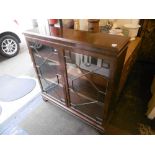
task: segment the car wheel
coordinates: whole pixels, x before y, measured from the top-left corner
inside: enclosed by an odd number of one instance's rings
[[[13,36],[9,35],[6,35],[0,38],[0,54],[4,56],[9,58],[13,57],[18,54],[20,48],[18,40]]]

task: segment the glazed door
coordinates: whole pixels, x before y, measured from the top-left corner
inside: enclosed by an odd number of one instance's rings
[[[59,59],[59,52],[62,50],[53,46],[49,46],[42,44],[34,43],[30,43],[30,46],[32,50],[32,55],[36,68],[38,74],[42,89],[43,93],[49,96],[53,99],[63,104],[67,103],[66,102],[65,91],[64,87],[64,82],[63,77],[61,71],[61,65]]]
[[[69,50],[65,50],[65,59],[67,71],[67,75],[69,91],[70,103],[71,108],[80,113],[91,119],[92,119],[101,124],[103,120],[104,99],[107,91],[109,74],[109,68],[110,68],[109,64],[102,59],[83,54],[76,53],[74,52],[70,52]]]

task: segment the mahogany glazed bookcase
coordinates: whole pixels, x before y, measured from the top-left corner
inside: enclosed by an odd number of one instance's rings
[[[101,131],[105,132],[104,131],[109,118],[110,114],[115,106],[116,101],[119,95],[118,91],[120,88],[120,80],[122,72],[129,41],[128,37],[112,35],[104,33],[93,33],[85,31],[53,27],[48,34],[42,34],[38,28],[24,32],[30,54],[39,80],[42,91],[42,95],[43,99],[48,101],[59,106],[84,120]]]

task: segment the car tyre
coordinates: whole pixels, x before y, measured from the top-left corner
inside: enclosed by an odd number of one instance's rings
[[[18,40],[14,36],[10,35],[6,35],[0,38],[0,53],[2,56],[10,58],[16,56],[19,52],[20,48]]]

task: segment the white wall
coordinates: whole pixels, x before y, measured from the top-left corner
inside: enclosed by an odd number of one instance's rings
[[[125,24],[129,24],[130,23],[134,24],[138,24],[139,20],[140,19],[111,19],[109,20],[114,22],[112,23],[114,23],[118,26],[121,27]],[[86,19],[80,19],[80,30],[88,30],[88,20]],[[100,19],[100,21],[99,25],[102,26],[103,26],[107,23],[108,19]]]
[[[140,19],[116,19],[115,18],[114,23],[118,25],[117,26],[121,27],[125,24],[138,24],[139,20]]]
[[[83,30],[87,31],[88,29],[88,19],[81,19],[79,20],[80,22],[80,30]]]

